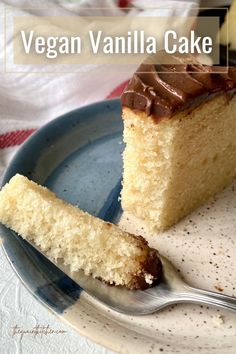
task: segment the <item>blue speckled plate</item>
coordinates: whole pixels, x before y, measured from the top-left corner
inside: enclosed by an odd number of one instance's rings
[[[179,305],[152,315],[143,317],[131,317],[113,312],[90,297],[77,285],[12,231],[0,226],[4,250],[14,269],[28,289],[42,302],[81,333],[99,343],[120,353],[168,353],[234,354],[236,346],[236,318],[231,313],[196,305]],[[51,122],[36,132],[21,148],[6,171],[3,182],[4,185],[15,173],[20,173],[56,192],[58,196],[94,215],[109,221],[117,222],[122,215],[118,200],[121,186],[122,166],[122,121],[120,115],[120,100],[110,100],[84,107],[69,113]],[[230,187],[218,197],[166,232],[152,237],[143,230],[141,225],[128,216],[123,215],[119,224],[131,232],[142,233],[149,240],[150,244],[171,260],[192,285],[213,290],[220,286],[229,295],[235,294],[236,270],[235,248],[236,212],[236,195]]]

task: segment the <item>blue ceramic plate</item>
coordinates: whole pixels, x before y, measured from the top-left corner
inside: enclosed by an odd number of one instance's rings
[[[197,354],[234,354],[236,345],[236,318],[229,313],[195,305],[180,305],[149,316],[141,317],[133,317],[122,315],[108,309],[87,295],[82,289],[12,231],[0,225],[4,250],[14,269],[28,289],[42,302],[81,333],[99,343],[120,353],[133,353],[138,354],[162,352],[166,353]],[[92,214],[109,221],[116,222],[120,219],[122,213],[118,201],[121,186],[122,166],[122,123],[119,100],[110,100],[84,107],[69,113],[51,122],[36,132],[20,149],[7,170],[3,181],[4,185],[15,173],[20,173],[56,192],[58,196]],[[230,295],[235,294],[236,270],[235,248],[236,210],[236,195],[231,187],[218,197],[166,232],[155,237],[145,234],[150,243],[171,260],[190,284],[214,291],[218,285]],[[123,214],[121,222],[127,220],[132,232],[144,232],[142,228],[137,228],[138,222],[134,223]],[[221,326],[214,323],[214,318],[219,320],[219,314],[224,320]]]
[[[84,107],[63,115],[40,129],[22,146],[6,171],[3,181],[3,186],[13,176],[17,173],[24,175],[38,183],[46,186],[63,199],[89,212],[106,220],[113,221],[118,217],[119,209],[118,198],[121,186],[122,162],[121,155],[123,147],[122,142],[122,123],[120,111],[120,104],[118,100],[110,100]],[[42,301],[60,314],[79,297],[81,289],[73,282],[16,234],[0,225],[4,240],[3,245],[6,253],[16,272],[27,287]]]

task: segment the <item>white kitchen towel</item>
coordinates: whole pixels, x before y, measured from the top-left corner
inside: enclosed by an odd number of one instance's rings
[[[100,65],[85,65],[82,71],[77,73],[60,73],[50,74],[46,73],[38,74],[31,73],[31,66],[26,67],[26,73],[7,73],[1,72],[0,79],[0,177],[9,162],[21,143],[39,127],[56,117],[71,110],[90,103],[102,100],[108,97],[113,97],[120,94],[126,82],[132,74],[132,69],[120,71],[118,67],[114,67],[114,70],[104,73]],[[198,1],[180,0],[167,0],[163,1],[155,0],[94,0],[67,1],[23,0],[6,0],[0,2],[1,20],[3,19],[4,7],[12,7],[32,14],[51,15],[56,14],[58,10],[65,15],[74,14],[90,15],[91,8],[98,8],[97,15],[138,15],[188,15],[192,9],[197,7]],[[4,59],[3,37],[4,38],[2,20],[0,23],[0,71],[3,67]],[[11,46],[12,38],[8,38],[7,47]],[[124,7],[132,8],[124,13]],[[162,10],[152,8],[163,6]]]

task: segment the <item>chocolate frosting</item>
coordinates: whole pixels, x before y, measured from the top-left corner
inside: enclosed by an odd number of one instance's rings
[[[160,64],[160,55],[158,54],[151,60],[157,64],[142,63],[138,68],[123,93],[121,97],[122,106],[128,107],[134,110],[145,112],[149,116],[151,116],[157,122],[165,118],[170,118],[177,112],[196,107],[202,103],[224,92],[231,98],[236,91],[236,68],[232,67],[227,68],[218,66],[209,66],[200,64],[192,55],[176,55],[172,56],[165,54],[167,64]],[[161,63],[163,63],[163,52],[161,52]]]

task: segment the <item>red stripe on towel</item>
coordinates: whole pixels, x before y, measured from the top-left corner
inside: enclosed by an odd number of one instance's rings
[[[23,143],[36,129],[27,129],[25,130],[20,130],[11,132],[3,133],[5,134],[0,134],[0,149],[2,149],[19,145]]]
[[[124,8],[129,6],[129,2],[131,1],[127,0],[118,0],[118,5],[120,8]]]

